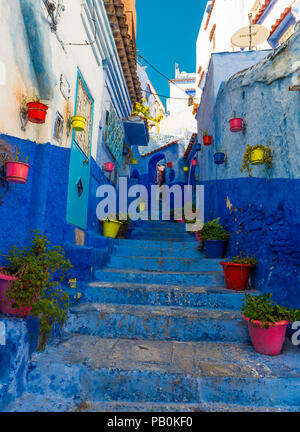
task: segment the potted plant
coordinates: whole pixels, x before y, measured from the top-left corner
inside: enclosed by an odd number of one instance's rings
[[[219,263],[223,266],[224,275],[227,288],[231,290],[240,291],[245,290],[247,286],[251,271],[255,267],[258,262],[254,257],[249,257],[241,252],[240,251],[240,255],[235,257],[231,261]]]
[[[246,169],[248,173],[249,177],[252,177],[252,169],[249,165],[260,165],[265,164],[268,170],[272,165],[272,157],[271,150],[270,146],[266,147],[266,146],[260,144],[255,146],[247,145],[243,158],[243,164],[242,162],[241,173]]]
[[[300,311],[293,308],[289,310],[287,308],[277,305],[271,299],[273,294],[267,293],[255,296],[249,294],[245,294],[242,307],[243,317],[248,323],[248,328],[251,340],[254,347],[255,351],[261,354],[269,355],[273,356],[281,353],[285,337],[287,326],[290,323],[295,322],[300,320]]]
[[[5,164],[6,176],[6,181],[11,183],[24,184],[26,183],[29,169],[30,167],[28,163],[28,158],[27,156],[24,160],[24,153],[20,153],[20,151],[17,146],[16,148],[15,155],[15,159],[12,161],[7,160]]]
[[[105,165],[105,171],[108,172],[112,172],[114,168],[114,164],[111,162],[106,162]]]
[[[229,121],[230,127],[231,132],[240,132],[243,128],[244,123],[242,118],[238,117],[236,111],[234,111],[233,118],[232,117]]]
[[[48,107],[48,106],[40,102],[40,100],[36,100],[38,101],[27,102],[28,116],[28,120],[33,123],[40,124],[41,124],[45,123]]]
[[[118,220],[118,215],[111,215],[104,219],[103,220],[103,235],[104,237],[115,238],[117,237],[119,230],[123,223],[123,221]]]
[[[119,229],[117,236],[118,239],[125,239],[126,237],[127,232],[130,226],[130,217],[128,213],[127,215],[127,219],[124,221],[122,223]]]
[[[61,325],[66,321],[69,299],[67,293],[63,292],[60,286],[61,282],[65,279],[68,271],[72,266],[69,260],[65,258],[65,253],[61,247],[57,246],[50,248],[50,242],[38,231],[33,231],[30,240],[30,246],[20,249],[14,246],[10,249],[9,256],[7,258],[7,266],[0,269],[0,304],[1,312],[15,316],[24,317],[30,314],[39,319],[39,325],[40,329],[39,336],[38,351],[43,349],[51,333],[53,326],[57,323]]]
[[[229,234],[223,227],[219,222],[221,218],[218,218],[211,221],[204,223],[203,227],[200,232],[202,240],[204,241],[206,252],[208,258],[223,258],[225,253],[225,249],[229,238]]]
[[[201,128],[203,140],[203,144],[207,146],[212,144],[212,138],[209,134],[208,129],[205,129],[203,132],[203,128],[202,130]]]
[[[225,161],[226,156],[224,152],[223,153],[221,149],[220,151],[215,153],[214,156],[214,160],[215,164],[219,165],[224,163]]]
[[[71,117],[72,125],[73,130],[79,132],[84,131],[86,123],[86,118],[82,116],[78,115]]]

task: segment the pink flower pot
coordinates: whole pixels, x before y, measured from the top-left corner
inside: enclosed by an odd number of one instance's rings
[[[108,163],[105,163],[105,171],[108,172],[112,172],[114,168],[114,164],[110,162],[106,162]]]
[[[197,240],[197,242],[201,243],[202,239],[202,235],[197,231],[195,231],[195,235]]]
[[[244,320],[248,321],[248,328],[251,340],[254,347],[255,351],[261,354],[268,355],[272,356],[280,354],[282,349],[285,337],[287,326],[290,323],[287,321],[282,321],[270,324],[268,329],[261,327],[261,322],[254,320],[252,325],[249,318],[248,318],[243,315]]]
[[[243,119],[241,118],[233,118],[229,120],[230,126],[231,133],[232,132],[240,132],[242,130],[243,126]]]
[[[11,183],[24,184],[26,183],[29,169],[30,167],[29,165],[24,163],[12,161],[8,162],[6,162],[6,180]]]
[[[16,277],[9,276],[2,273],[0,273],[0,308],[1,312],[7,314],[17,316],[24,317],[28,316],[32,308],[31,306],[23,306],[19,309],[15,308],[12,307],[13,303],[13,301],[12,301],[6,297],[5,293],[9,288],[9,283],[17,279]]]

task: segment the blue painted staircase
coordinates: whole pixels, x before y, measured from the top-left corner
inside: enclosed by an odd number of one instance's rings
[[[276,357],[267,357],[255,353],[250,343],[246,325],[241,316],[240,310],[243,294],[230,291],[224,288],[224,281],[218,260],[208,260],[197,248],[197,242],[191,234],[185,232],[184,224],[157,222],[146,222],[134,231],[132,240],[116,240],[108,268],[96,270],[96,279],[82,286],[82,296],[78,304],[71,307],[63,340],[50,344],[44,353],[35,353],[31,362],[26,393],[8,407],[7,411],[167,411],[174,412],[191,411],[300,411],[300,373],[299,350],[286,341],[283,354]]]

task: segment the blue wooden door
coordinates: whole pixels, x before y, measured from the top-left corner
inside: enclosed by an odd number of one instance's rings
[[[73,132],[72,139],[69,174],[68,196],[67,209],[67,222],[77,226],[83,229],[87,229],[87,220],[90,174],[90,162],[91,140],[93,113],[93,100],[83,79],[80,73],[78,75],[75,113],[86,118],[85,130],[82,132]]]

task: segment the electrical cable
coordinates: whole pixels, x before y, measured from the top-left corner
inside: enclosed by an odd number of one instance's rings
[[[188,98],[184,98],[172,97],[163,95],[156,93],[154,93],[148,90],[144,90],[142,89],[143,92],[148,92],[146,93],[156,96],[154,95],[161,97],[169,99],[184,100],[188,101],[190,99]],[[190,96],[194,98],[192,99],[199,99],[192,96]]]
[[[161,72],[146,59],[142,55],[138,54],[137,55],[137,56],[144,60],[149,66],[153,68],[156,72],[162,76],[170,82],[170,81],[177,87],[186,94],[186,91],[181,88],[181,87],[174,83],[174,80],[170,79],[165,75]],[[192,97],[195,99],[200,99],[198,98]],[[164,97],[166,96],[161,96]]]

